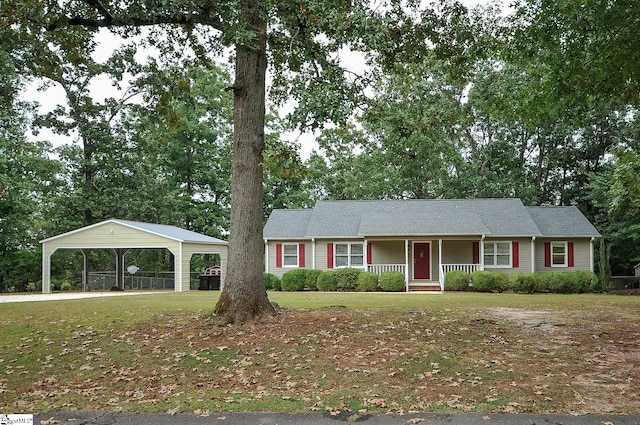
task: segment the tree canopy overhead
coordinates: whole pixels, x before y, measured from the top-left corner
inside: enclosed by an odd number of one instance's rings
[[[640,105],[640,9],[636,0],[517,0],[513,6],[515,11],[507,28],[509,45],[505,59],[526,64],[529,74],[539,79],[541,94],[548,108],[553,106],[559,115],[580,113],[585,108],[604,105]]]

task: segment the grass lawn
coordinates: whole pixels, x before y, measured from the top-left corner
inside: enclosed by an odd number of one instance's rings
[[[416,411],[614,413],[640,413],[640,298],[609,295],[537,295],[450,293],[439,295],[367,293],[270,293],[270,299],[282,307],[278,317],[250,326],[217,328],[206,318],[217,300],[218,292],[191,292],[74,300],[0,304],[0,412],[28,413],[64,410],[159,412],[276,411],[282,412],[359,410],[403,412]]]

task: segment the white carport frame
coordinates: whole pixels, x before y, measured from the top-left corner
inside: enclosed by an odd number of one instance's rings
[[[167,249],[174,255],[175,291],[181,292],[190,290],[190,263],[193,254],[219,254],[221,262],[221,290],[224,284],[224,277],[228,252],[228,242],[177,227],[124,220],[112,219],[49,238],[41,241],[42,247],[42,293],[51,293],[51,256],[59,249],[141,249],[154,248]]]

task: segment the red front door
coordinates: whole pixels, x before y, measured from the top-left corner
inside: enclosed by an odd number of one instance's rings
[[[414,243],[414,279],[430,279],[430,243]]]

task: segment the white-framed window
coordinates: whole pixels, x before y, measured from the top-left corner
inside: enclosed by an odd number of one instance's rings
[[[282,263],[283,267],[298,267],[299,252],[298,249],[299,245],[297,244],[282,244]]]
[[[568,255],[567,242],[551,242],[551,267],[567,267],[568,263],[567,259]]]
[[[505,268],[511,267],[512,263],[512,249],[510,241],[497,241],[495,242],[484,242],[484,265],[488,267]]]
[[[335,243],[335,250],[334,255],[335,259],[334,263],[336,268],[345,267],[352,267],[359,268],[364,266],[364,246],[362,242],[356,243]]]

